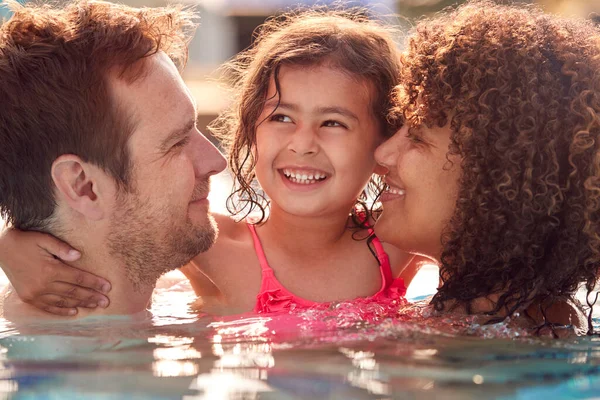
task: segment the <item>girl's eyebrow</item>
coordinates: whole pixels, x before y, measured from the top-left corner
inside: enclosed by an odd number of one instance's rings
[[[341,107],[332,106],[330,107],[323,107],[317,108],[316,112],[323,114],[339,114],[346,117],[353,119],[357,121],[359,120],[358,116],[347,108]]]
[[[325,107],[318,107],[315,111],[320,114],[338,114],[358,121],[359,119],[357,115],[348,109],[343,107],[333,106],[327,106]],[[298,105],[282,102],[280,102],[276,99],[270,99],[265,104],[265,108],[272,108],[274,109],[279,108],[288,109],[292,111],[298,111],[299,109]]]
[[[265,104],[265,108],[269,107],[274,109],[279,108],[284,108],[289,109],[293,111],[297,111],[299,108],[298,106],[293,104],[282,102],[281,102],[277,99],[269,99]]]

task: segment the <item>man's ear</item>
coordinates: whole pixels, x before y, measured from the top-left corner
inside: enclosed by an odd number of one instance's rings
[[[78,156],[67,154],[58,157],[52,164],[51,173],[52,178],[62,200],[71,208],[77,211],[92,220],[99,220],[105,217],[105,211],[99,182],[104,180],[98,174],[105,174],[100,169],[92,165],[81,160]]]

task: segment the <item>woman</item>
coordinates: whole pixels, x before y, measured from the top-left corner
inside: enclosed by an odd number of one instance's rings
[[[581,327],[586,324],[574,297],[580,284],[585,283],[590,303],[593,299],[590,292],[595,288],[600,264],[600,69],[599,30],[589,21],[564,19],[546,14],[534,8],[498,5],[488,1],[477,1],[418,24],[402,57],[403,68],[395,95],[397,104],[393,114],[404,125],[394,137],[379,147],[376,153],[377,162],[387,169],[386,181],[389,186],[381,198],[385,210],[376,226],[376,233],[381,239],[410,252],[432,257],[440,263],[441,286],[431,301],[436,310],[491,314],[493,322],[519,312],[539,328],[557,324]],[[588,333],[592,333],[590,306],[588,317]]]

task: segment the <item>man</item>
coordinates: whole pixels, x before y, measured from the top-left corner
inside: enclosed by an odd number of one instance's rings
[[[0,197],[0,211],[14,227],[51,233],[81,250],[81,257],[73,266],[106,277],[112,284],[110,307],[94,310],[95,314],[130,314],[146,309],[156,281],[162,274],[185,264],[193,257],[211,246],[216,236],[216,227],[208,212],[209,177],[223,170],[227,164],[221,154],[195,127],[195,104],[176,67],[184,64],[192,25],[192,14],[174,8],[138,9],[102,2],[77,1],[61,9],[44,6],[15,6],[13,17],[0,28]],[[5,316],[50,316],[18,300],[16,294],[8,294],[4,306]],[[77,317],[87,316],[88,311],[82,308]]]

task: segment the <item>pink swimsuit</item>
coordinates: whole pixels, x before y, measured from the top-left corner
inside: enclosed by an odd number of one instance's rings
[[[253,311],[256,313],[263,313],[287,311],[302,308],[308,308],[318,306],[328,306],[332,303],[320,303],[301,298],[288,291],[277,279],[268,263],[254,225],[250,223],[247,223],[253,238],[255,250],[262,270],[262,281],[260,290],[257,296],[257,302]],[[404,296],[407,291],[402,278],[393,279],[389,258],[378,238],[374,237],[372,243],[375,248],[377,257],[379,261],[382,280],[382,285],[379,291],[375,294],[367,298],[367,300],[377,301],[379,299],[384,299],[399,298]],[[369,233],[373,235],[373,230],[369,227]]]

